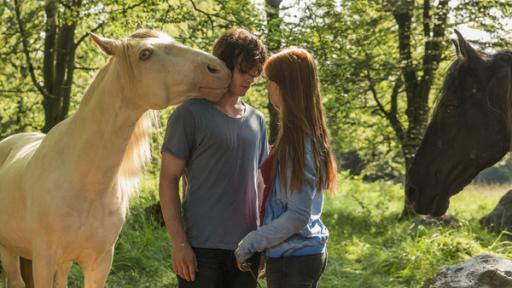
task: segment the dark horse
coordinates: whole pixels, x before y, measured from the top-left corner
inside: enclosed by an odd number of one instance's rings
[[[482,170],[496,163],[511,149],[512,97],[511,93],[512,77],[512,50],[506,50],[490,55],[477,52],[462,36],[459,32],[455,31],[459,40],[454,42],[458,57],[450,67],[444,81],[441,95],[418,151],[410,167],[406,190],[407,199],[417,213],[441,217],[449,208],[449,198],[459,192]]]

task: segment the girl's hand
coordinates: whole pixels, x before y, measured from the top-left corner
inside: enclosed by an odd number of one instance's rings
[[[250,271],[250,266],[252,265],[248,262],[244,262],[244,263],[237,262],[237,267],[238,265],[239,270],[245,272]]]
[[[265,278],[266,276],[265,261],[266,263],[266,256],[264,252],[262,252],[260,258],[260,260],[258,272],[258,278]]]

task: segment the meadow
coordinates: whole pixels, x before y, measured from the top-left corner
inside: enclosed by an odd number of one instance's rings
[[[363,287],[429,287],[430,280],[442,266],[458,263],[482,253],[493,253],[512,258],[512,243],[506,233],[498,234],[486,231],[478,222],[479,218],[491,211],[510,186],[471,185],[453,199],[448,213],[458,219],[450,224],[430,223],[417,218],[406,220],[398,220],[403,204],[402,189],[400,185],[382,181],[369,183],[340,174],[338,192],[328,197],[325,205],[323,218],[330,230],[331,235],[328,245],[329,263],[319,285],[324,288]],[[177,287],[175,276],[171,271],[170,258],[170,245],[165,230],[146,216],[143,208],[157,201],[156,180],[150,176],[144,182],[140,194],[132,200],[131,210],[116,247],[114,261],[108,281],[107,287],[161,288],[168,287]],[[74,265],[70,275],[69,288],[83,287],[82,275],[78,266]],[[265,288],[264,281],[259,280]]]

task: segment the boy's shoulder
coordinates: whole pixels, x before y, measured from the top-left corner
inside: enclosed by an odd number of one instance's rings
[[[253,117],[256,117],[264,121],[264,114],[260,111],[254,107],[245,102],[244,101],[245,106],[246,104],[247,114]]]
[[[202,115],[208,109],[210,105],[214,105],[212,103],[207,100],[198,98],[196,99],[190,99],[177,106],[171,114],[176,116],[175,117],[179,115],[184,115],[181,117],[185,117],[185,115],[188,115],[188,117],[197,117],[198,115]]]
[[[178,106],[177,107],[176,109],[203,109],[209,106],[210,105],[212,105],[212,103],[205,99],[199,98],[195,98],[187,100]]]

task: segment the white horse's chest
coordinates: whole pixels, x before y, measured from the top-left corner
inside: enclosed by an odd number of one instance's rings
[[[36,235],[42,235],[51,242],[57,242],[64,250],[78,248],[88,247],[93,248],[104,247],[113,245],[124,222],[126,213],[120,200],[115,197],[91,199],[85,193],[71,191],[57,199],[50,199],[43,197],[45,199],[32,199],[31,204],[31,213],[32,223],[37,223],[32,232]],[[47,208],[52,206],[52,210]],[[52,203],[44,203],[48,201]]]

